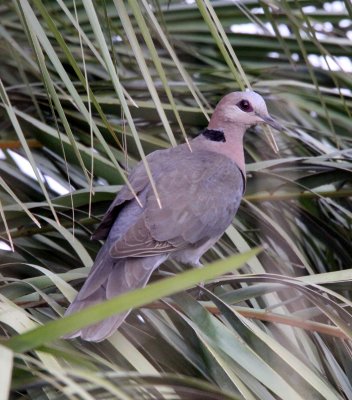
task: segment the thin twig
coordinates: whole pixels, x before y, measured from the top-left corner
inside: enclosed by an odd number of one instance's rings
[[[284,200],[308,198],[325,197],[335,198],[346,197],[352,197],[352,189],[340,189],[342,190],[324,191],[320,191],[315,193],[306,191],[302,192],[296,191],[298,192],[291,192],[263,193],[247,194],[244,198],[251,202],[274,201],[280,201]]]
[[[19,140],[1,140],[0,143],[0,149],[13,149],[22,148],[22,146]],[[39,148],[44,146],[38,140],[34,139],[29,139],[27,140],[26,140],[29,147],[32,148]]]
[[[256,310],[243,307],[232,306],[233,309],[244,317],[269,322],[283,324],[313,332],[315,332],[343,339],[349,340],[350,338],[342,331],[338,327],[316,322],[315,321],[303,320],[294,316],[286,316],[275,313],[267,312],[264,310]],[[17,305],[24,308],[29,308],[47,306],[47,302],[43,299],[38,301],[28,302],[16,302]],[[168,310],[169,308],[167,304],[160,302],[154,302],[141,307],[143,308],[163,310]],[[221,313],[217,307],[211,306],[206,306],[205,309],[214,315],[220,315]],[[64,305],[67,301],[63,300],[57,302]],[[174,303],[173,307],[179,309]]]

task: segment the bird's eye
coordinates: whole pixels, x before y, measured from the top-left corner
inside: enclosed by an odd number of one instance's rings
[[[237,105],[241,110],[245,112],[249,112],[253,111],[253,109],[249,101],[245,100],[241,100]]]

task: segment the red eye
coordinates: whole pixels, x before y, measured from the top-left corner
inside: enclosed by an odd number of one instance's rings
[[[249,101],[245,100],[241,100],[237,105],[241,110],[245,112],[249,112],[253,111],[253,109]]]

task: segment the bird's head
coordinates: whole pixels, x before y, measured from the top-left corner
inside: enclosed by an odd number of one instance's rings
[[[247,91],[243,92],[232,92],[223,97],[218,104],[214,112],[210,122],[209,127],[216,128],[222,128],[222,124],[230,125],[229,124],[241,125],[247,127],[253,126],[254,125],[266,123],[276,129],[280,130],[282,129],[281,125],[272,118],[268,112],[266,104],[261,95],[253,91]]]

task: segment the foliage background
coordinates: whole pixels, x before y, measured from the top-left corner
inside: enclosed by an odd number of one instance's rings
[[[0,5],[0,139],[0,238],[5,249],[1,251],[0,316],[2,341],[0,347],[0,398],[53,399],[345,399],[352,398],[351,327],[352,234],[351,227],[351,69],[352,8],[349,1],[219,1],[173,2],[136,0],[125,1],[13,0]],[[60,319],[90,267],[101,244],[89,240],[92,230],[126,177],[126,172],[149,152],[175,144],[195,135],[205,124],[214,104],[226,92],[251,87],[265,96],[271,113],[285,125],[284,133],[274,133],[280,151],[275,154],[261,130],[248,132],[245,143],[248,178],[246,194],[238,215],[219,243],[204,256],[204,264],[223,260],[205,270],[208,278],[205,288],[185,291],[205,277],[193,270],[126,298],[102,305],[96,311],[66,320]],[[109,340],[99,344],[59,340],[62,334],[121,308],[149,303],[164,295],[163,299],[133,312],[124,327]],[[182,265],[165,264],[154,279],[185,270]],[[266,247],[257,257],[247,251],[258,246]]]

